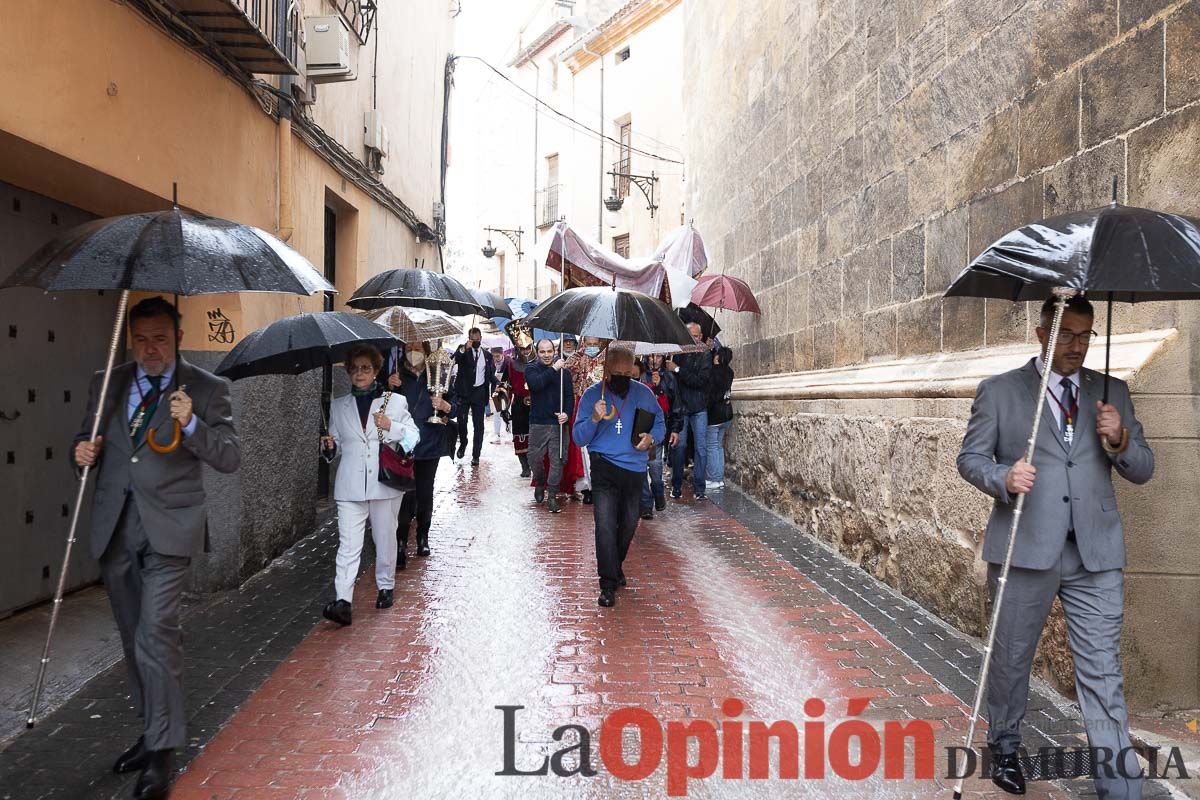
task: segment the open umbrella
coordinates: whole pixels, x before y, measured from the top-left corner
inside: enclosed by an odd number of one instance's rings
[[[483,308],[482,316],[490,317],[503,316],[510,313],[510,308],[503,298],[494,292],[478,289],[469,289],[470,294]]]
[[[47,291],[94,290],[121,290],[90,438],[93,442],[97,437],[118,346],[123,340],[123,326],[130,290],[186,295],[244,292],[280,292],[308,295],[318,291],[337,291],[306,259],[269,233],[252,227],[174,207],[168,210],[100,219],[71,229],[43,246],[0,285],[0,289],[20,286],[41,288]],[[90,470],[87,466],[81,470],[50,621],[26,726],[33,727],[65,584],[66,576]],[[148,444],[159,449],[151,429],[147,434]],[[180,430],[176,421],[173,446],[177,445]]]
[[[392,306],[376,310],[354,312],[365,318],[389,330],[393,336],[405,342],[413,342],[428,341],[461,335],[461,325],[455,320],[444,312],[426,309]]]
[[[669,306],[661,301],[636,291],[606,287],[580,287],[566,290],[544,301],[524,320],[529,326],[613,340],[617,339],[648,343],[656,346],[667,345],[690,345],[694,343],[684,324]]]
[[[455,316],[473,314],[483,314],[484,310],[466,287],[453,277],[423,269],[407,268],[389,270],[374,276],[357,289],[347,303],[350,307],[361,310],[371,310],[394,305],[439,310]]]
[[[1055,311],[1046,349],[1052,353],[1057,343],[1067,299],[1080,293],[1108,299],[1108,333],[1111,340],[1112,300],[1134,301],[1200,299],[1200,221],[1169,213],[1119,205],[1114,201],[1110,206],[1060,216],[1025,226],[1002,237],[974,260],[951,285],[945,295],[1040,301],[1050,294],[1056,298]],[[996,593],[963,756],[970,749],[986,684],[997,625],[1026,494],[1017,495],[1004,561]],[[1032,464],[1051,369],[1044,369],[1025,459]],[[1108,401],[1108,358],[1106,353],[1104,403]],[[963,785],[961,777],[955,785],[954,798],[961,798]]]
[[[694,322],[700,325],[703,334],[709,338],[716,337],[722,329],[713,316],[694,302],[690,302],[686,307],[677,309],[676,313],[685,324]]]
[[[370,344],[383,351],[397,345],[397,338],[386,328],[361,316],[347,312],[330,311],[302,314],[278,320],[245,336],[225,357],[215,371],[217,375],[233,380],[262,375],[295,375],[344,360],[351,347],[358,344]]]
[[[690,345],[662,344],[652,344],[648,343],[616,340],[612,342],[610,346],[618,346],[632,351],[635,356],[662,355],[667,356],[684,353],[706,352],[710,350],[707,344],[699,343],[694,343]]]
[[[761,315],[761,309],[750,287],[742,279],[720,274],[701,276],[690,298],[696,305],[739,312],[746,311]]]

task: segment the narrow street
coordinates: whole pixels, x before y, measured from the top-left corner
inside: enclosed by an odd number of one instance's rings
[[[329,589],[337,530],[329,521],[254,580],[185,620],[191,743],[171,797],[203,800],[242,798],[666,797],[666,760],[640,782],[615,778],[602,764],[598,734],[603,718],[622,707],[640,706],[660,721],[724,720],[720,705],[729,697],[744,702],[743,720],[806,722],[805,700],[822,698],[827,733],[845,716],[848,698],[870,698],[864,717],[880,730],[885,720],[928,719],[936,734],[935,781],[913,781],[910,748],[905,781],[882,780],[882,767],[866,782],[834,778],[793,780],[779,780],[777,751],[772,747],[770,780],[708,778],[687,783],[690,797],[846,796],[884,798],[949,796],[944,747],[961,739],[978,652],[967,640],[731,489],[713,494],[714,503],[674,502],[652,522],[642,522],[625,568],[629,581],[612,610],[597,607],[591,508],[571,502],[556,517],[535,508],[508,445],[487,447],[479,468],[445,460],[439,472],[430,559],[409,556],[409,568],[398,575],[395,608],[377,612],[370,566],[357,584],[353,626],[339,630],[318,616]],[[107,772],[111,760],[136,734],[119,664],[0,754],[0,796],[6,800],[61,797],[122,797],[130,783]],[[505,714],[495,706],[515,706],[515,767],[528,772],[577,739],[553,740],[554,728],[574,723],[590,730],[593,777],[503,776]],[[1039,733],[1070,739],[1080,726],[1034,696],[1029,722]],[[1073,781],[1063,787],[1031,782],[1031,797],[1089,796],[1090,781]],[[625,761],[639,761],[632,726],[626,730]],[[975,796],[994,796],[990,783],[972,779]],[[579,765],[575,755],[564,761],[567,772]]]

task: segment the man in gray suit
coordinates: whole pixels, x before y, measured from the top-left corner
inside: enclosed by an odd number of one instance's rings
[[[1110,378],[1108,404],[1102,403],[1104,376],[1081,367],[1092,336],[1093,308],[1078,295],[1068,302],[1051,362],[1052,370],[1032,465],[1024,460],[1055,302],[1044,303],[1037,333],[1043,353],[1018,369],[984,380],[979,387],[957,463],[961,476],[996,500],[985,534],[983,557],[988,564],[989,590],[994,598],[1005,555],[1017,495],[1027,493],[990,660],[987,700],[993,781],[1008,793],[1024,794],[1024,780],[1016,754],[1027,701],[1031,663],[1053,599],[1058,595],[1064,609],[1074,661],[1078,697],[1089,740],[1100,766],[1094,783],[1100,798],[1140,798],[1142,785],[1137,757],[1130,749],[1118,645],[1123,619],[1124,538],[1111,478],[1112,469],[1131,483],[1144,484],[1153,474],[1154,458],[1135,415],[1127,383]]]
[[[142,770],[133,795],[140,800],[167,797],[173,749],[186,746],[182,677],[183,655],[179,616],[180,598],[191,557],[205,548],[207,533],[202,463],[227,474],[238,469],[241,451],[233,425],[229,386],[216,376],[176,358],[181,333],[177,309],[159,296],[133,305],[128,318],[134,361],[114,368],[96,441],[89,441],[102,376],[97,374],[91,384],[87,412],[72,455],[77,466],[93,466],[98,473],[91,517],[90,550],[99,563],[123,645],[131,692],[143,724],[143,736],[113,764],[117,773]],[[150,429],[157,429],[156,444],[168,442],[175,420],[182,426],[182,439],[175,450],[161,454],[147,444]]]

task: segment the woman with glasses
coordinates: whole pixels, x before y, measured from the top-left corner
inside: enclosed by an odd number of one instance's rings
[[[336,558],[335,586],[336,598],[324,607],[323,616],[341,625],[351,625],[351,604],[355,579],[358,573],[367,521],[370,520],[376,552],[377,609],[392,607],[397,547],[397,520],[404,493],[380,482],[378,476],[380,443],[398,443],[405,453],[412,453],[419,441],[419,431],[410,414],[404,395],[384,390],[375,378],[384,364],[382,356],[372,345],[353,346],[344,362],[352,384],[351,393],[335,399],[330,405],[329,434],[322,437],[323,455],[329,462],[340,455],[333,495],[338,509],[339,546]]]

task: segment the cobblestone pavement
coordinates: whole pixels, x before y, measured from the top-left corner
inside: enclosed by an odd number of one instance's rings
[[[319,619],[319,607],[330,593],[335,530],[328,523],[240,591],[191,616],[186,622],[187,684],[193,741],[172,796],[192,800],[255,798],[661,797],[667,794],[667,758],[639,782],[615,778],[601,755],[601,720],[622,707],[641,706],[663,725],[668,750],[716,763],[714,777],[687,782],[690,797],[950,797],[945,779],[914,780],[911,747],[903,780],[839,778],[780,780],[778,751],[771,746],[769,780],[750,780],[736,743],[759,721],[791,720],[801,732],[800,773],[807,771],[805,725],[823,722],[829,735],[851,715],[882,731],[886,720],[927,720],[935,732],[934,775],[946,772],[944,746],[962,742],[979,654],[977,646],[733,490],[718,493],[717,503],[674,502],[652,522],[642,522],[625,568],[629,581],[613,609],[598,608],[591,508],[570,502],[556,517],[535,506],[509,449],[492,447],[479,468],[444,461],[439,472],[430,559],[409,558],[409,569],[397,574],[396,605],[386,612],[374,609],[373,570],[366,570],[356,589],[353,626],[341,629]],[[80,695],[0,754],[0,798],[124,796],[130,784],[106,773],[110,761],[136,734],[119,667],[92,681]],[[504,776],[506,712],[516,733],[511,759],[517,769],[529,772],[588,732],[593,777]],[[1038,696],[1028,744],[1077,742],[1079,722]],[[1030,798],[1087,796],[1090,782],[1031,783]],[[682,722],[722,725],[709,746],[684,748]],[[631,726],[619,744],[626,764],[662,749],[640,746]],[[555,763],[568,773],[580,767],[578,747]],[[989,783],[971,780],[967,796],[996,796]],[[730,697],[741,701],[745,713],[721,705]],[[804,704],[812,697],[824,701],[825,711]],[[555,739],[557,726],[581,726]]]

